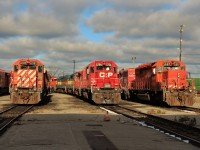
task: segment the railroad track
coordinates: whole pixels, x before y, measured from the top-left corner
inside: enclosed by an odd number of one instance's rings
[[[20,106],[16,105],[14,106],[9,108],[1,112],[0,113],[0,135],[2,135],[10,125],[24,114],[30,110],[34,105],[26,106]]]
[[[156,109],[160,109],[168,111],[172,111],[187,112],[195,112],[196,114],[200,114],[200,108],[191,107],[181,106],[174,106],[170,107],[162,106],[158,106],[152,105],[148,103],[142,103],[136,102],[132,102],[132,104],[130,103],[125,102],[127,101],[123,101],[123,103],[119,105],[122,106],[133,106],[133,108],[135,104],[138,104],[146,106],[146,105],[152,107],[154,107]]]
[[[156,116],[155,116],[148,114],[143,113],[124,106],[119,106],[104,106],[104,108],[115,112],[119,114],[121,114],[132,119],[134,119],[138,121],[143,122],[148,125],[172,135],[173,135],[180,138],[184,141],[187,141],[192,144],[198,147],[200,147],[200,129],[190,126],[182,124],[178,122],[173,121]]]
[[[200,109],[199,108],[187,107],[174,107],[175,110],[186,111],[194,112],[199,114],[200,113]]]
[[[16,107],[17,107],[17,105],[13,105],[15,106],[12,106],[8,108],[7,108],[4,110],[0,112],[0,115]]]

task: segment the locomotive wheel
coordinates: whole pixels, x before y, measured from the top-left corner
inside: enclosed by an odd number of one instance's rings
[[[121,99],[126,100],[127,98],[126,92],[124,90],[121,94]]]
[[[125,100],[124,99],[124,90],[121,94],[121,99]]]
[[[136,101],[138,101],[139,97],[138,98],[137,93],[133,93],[132,95],[132,99]]]
[[[91,100],[92,100],[92,93],[90,92],[88,92],[88,99]]]
[[[156,98],[154,94],[152,93],[150,93],[149,97],[150,95],[150,101],[153,105],[157,104]]]
[[[127,92],[124,92],[124,99],[127,100],[128,99],[128,95]]]

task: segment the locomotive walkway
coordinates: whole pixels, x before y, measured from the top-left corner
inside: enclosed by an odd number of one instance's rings
[[[108,114],[103,110],[96,106],[93,106],[69,95],[59,94],[55,93],[50,99],[49,103],[45,105],[39,106],[29,113],[24,116],[18,121],[0,137],[0,148],[6,150],[19,150],[34,149],[51,150],[55,149],[62,150],[89,150],[93,149],[98,150],[110,149],[115,150],[153,150],[157,149],[162,150],[189,150],[195,150],[199,148],[156,130],[140,125],[143,124],[119,115],[110,113]],[[1,101],[2,97],[0,97],[0,102],[1,108],[10,104],[8,95],[6,102],[6,97],[3,97],[4,101]]]

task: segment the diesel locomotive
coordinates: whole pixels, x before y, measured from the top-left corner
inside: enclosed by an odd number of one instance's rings
[[[11,100],[13,104],[37,104],[41,101],[44,100],[45,96],[47,96],[50,90],[50,76],[46,69],[44,68],[44,64],[40,61],[36,59],[20,59],[15,62],[14,63],[12,67],[11,78],[11,82],[9,91],[10,91]]]
[[[88,65],[82,70],[76,73],[74,79],[74,89],[77,94],[89,99],[93,101],[97,104],[117,104],[120,102],[121,96],[120,83],[118,75],[118,67],[115,62],[111,61],[102,60],[100,61],[96,61],[92,62]]]
[[[101,60],[97,61],[94,61],[87,65],[84,69],[77,72],[68,77],[63,77],[58,79],[57,84],[57,91],[59,92],[63,92],[83,97],[92,101],[97,104],[117,104],[120,102],[121,98],[121,94],[120,83],[118,75],[118,67],[115,62],[108,60]]]
[[[192,106],[194,103],[195,91],[193,87],[189,83],[187,80],[187,76],[186,67],[184,63],[180,61],[174,60],[160,60],[150,63],[142,64],[135,68],[131,68],[120,70],[119,77],[120,75],[120,83],[122,90],[122,98],[140,99],[152,101],[150,102],[154,103],[164,103],[170,106]]]

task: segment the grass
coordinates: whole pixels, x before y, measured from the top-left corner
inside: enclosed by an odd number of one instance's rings
[[[194,118],[190,118],[187,116],[182,116],[184,117],[179,117],[178,121],[175,116],[174,121],[187,125],[191,126],[195,126],[196,124],[196,118],[192,117]]]

